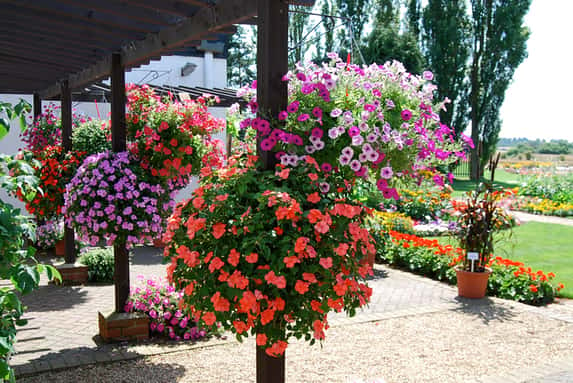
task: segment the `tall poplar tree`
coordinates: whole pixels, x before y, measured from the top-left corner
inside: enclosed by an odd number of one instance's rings
[[[230,87],[240,87],[252,83],[256,78],[256,28],[250,27],[246,27],[241,25],[237,27],[237,31],[230,39],[227,44],[227,82]]]
[[[471,36],[470,89],[469,102],[471,110],[471,135],[474,142],[482,142],[471,151],[471,179],[478,180],[482,170],[489,157],[495,150],[501,125],[499,113],[507,89],[516,69],[527,56],[527,49],[526,45],[530,32],[524,24],[524,18],[530,8],[531,0],[471,0]],[[482,146],[482,153],[477,153],[478,146]]]
[[[440,113],[441,121],[447,125],[455,128],[456,133],[463,132],[467,127],[469,120],[468,90],[469,86],[467,65],[470,55],[470,22],[468,10],[465,1],[435,0],[429,0],[423,11],[423,33],[422,44],[428,66],[434,74],[434,81],[438,86],[438,97],[441,101],[447,97],[452,101]]]

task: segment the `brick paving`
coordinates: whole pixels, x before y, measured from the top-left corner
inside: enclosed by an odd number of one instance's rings
[[[113,285],[97,285],[60,287],[42,281],[41,289],[23,298],[27,309],[26,314],[29,323],[18,330],[16,352],[10,361],[19,377],[46,371],[97,363],[134,359],[143,356],[180,351],[200,347],[215,346],[235,341],[228,339],[212,339],[204,342],[190,343],[159,342],[135,344],[97,344],[97,312],[113,310],[114,294]],[[405,316],[420,315],[449,310],[478,310],[481,305],[495,306],[500,313],[507,309],[535,313],[544,317],[573,323],[573,304],[566,300],[548,307],[539,308],[494,298],[479,300],[458,299],[456,288],[439,282],[383,266],[377,265],[374,276],[369,283],[374,290],[370,306],[350,319],[343,313],[332,315],[329,319],[331,326],[344,326]],[[508,377],[484,377],[478,382],[487,383],[502,382],[506,383],[521,382],[532,383],[573,382],[573,353],[571,359],[558,364],[534,367],[529,371],[520,371]],[[132,283],[141,275],[148,277],[164,277],[165,266],[161,264],[161,252],[153,248],[137,248],[131,260],[130,276]]]

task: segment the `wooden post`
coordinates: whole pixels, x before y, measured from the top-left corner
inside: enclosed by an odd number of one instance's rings
[[[257,98],[259,106],[259,115],[267,119],[271,118],[276,122],[279,111],[287,109],[287,83],[281,80],[288,70],[288,6],[284,0],[258,0],[258,30],[257,53]],[[273,169],[276,161],[273,153],[260,150],[261,139],[257,138],[257,152],[267,169]]]
[[[111,90],[112,94],[111,107],[112,143],[112,148],[114,152],[122,152],[126,150],[126,132],[125,109],[126,102],[125,87],[125,75],[124,68],[121,57],[119,53],[112,54],[111,77]],[[114,272],[115,294],[115,312],[124,312],[125,303],[129,295],[130,282],[129,273],[129,254],[125,243],[117,242],[114,245],[114,251],[115,267]]]
[[[42,108],[40,96],[38,93],[34,93],[33,96],[33,113],[34,121],[42,112]]]
[[[278,114],[281,110],[285,110],[287,105],[287,83],[281,80],[288,70],[288,6],[285,0],[258,0],[257,8],[258,20],[257,65],[257,98],[259,105],[259,115],[272,121],[277,121]],[[285,383],[285,355],[275,358],[268,356],[262,348],[257,347],[256,363],[257,367],[257,383]],[[274,169],[276,159],[273,152],[265,152],[261,150],[261,138],[257,137],[257,152],[263,162],[265,169]]]
[[[63,81],[61,84],[61,113],[62,135],[62,142],[63,152],[67,153],[72,150],[72,109],[71,90],[68,81]],[[64,259],[66,264],[71,264],[75,263],[76,259],[75,236],[74,229],[67,226],[64,226],[64,238],[65,248]],[[36,109],[36,95],[34,95],[34,114]]]

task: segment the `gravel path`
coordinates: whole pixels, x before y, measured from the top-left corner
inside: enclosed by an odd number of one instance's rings
[[[336,326],[328,330],[325,345],[311,347],[304,343],[292,343],[287,352],[287,382],[350,382],[383,379],[388,383],[422,382],[426,383],[471,382],[485,375],[500,376],[573,356],[573,324],[545,318],[536,314],[515,310],[504,304],[486,304],[461,304],[457,309],[429,314],[390,319],[377,322]],[[76,382],[96,383],[119,382],[133,383],[144,382],[164,383],[173,382],[255,382],[255,346],[251,339],[242,344],[236,343],[144,358],[136,361],[99,365],[44,374],[19,380],[23,383]]]
[[[539,215],[533,214],[517,211],[511,211],[512,215],[522,222],[532,222],[530,221],[537,222],[546,223],[561,224],[571,226],[573,226],[573,219],[561,217],[553,216]]]

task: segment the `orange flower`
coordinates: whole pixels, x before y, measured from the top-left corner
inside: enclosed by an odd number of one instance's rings
[[[265,350],[265,351],[268,355],[273,357],[277,357],[283,354],[286,349],[288,345],[288,343],[284,341],[278,341],[275,343],[270,347]]]
[[[295,285],[295,290],[301,295],[306,293],[309,289],[309,283],[298,280]]]
[[[287,179],[289,177],[290,171],[292,169],[284,169],[279,172],[276,173],[276,175],[283,179]]]
[[[309,241],[309,239],[305,237],[299,237],[296,241],[294,250],[296,254],[303,252],[306,248],[307,245]]]
[[[209,268],[210,272],[215,272],[213,271],[218,270],[224,266],[224,262],[218,257],[215,257],[211,262],[209,265]]]
[[[203,314],[202,318],[206,325],[210,326],[214,324],[216,320],[216,318],[215,314],[211,312],[208,312]]]
[[[221,238],[225,232],[226,225],[222,223],[216,223],[218,224],[214,224],[212,230],[213,236],[217,239]]]
[[[239,270],[235,270],[228,279],[228,285],[231,287],[235,287],[240,289],[244,289],[248,287],[249,282],[247,278],[243,276]]]
[[[248,330],[248,326],[243,322],[241,321],[233,321],[233,325],[235,328],[238,334],[240,334]]]
[[[323,323],[319,320],[315,320],[313,323],[314,333],[314,338],[317,339],[323,339],[325,338],[324,327]]]
[[[246,257],[246,261],[249,263],[256,263],[258,260],[258,254],[256,253],[252,253],[247,256]]]
[[[192,294],[194,290],[194,284],[195,283],[191,282],[185,287],[184,291],[184,295],[188,296],[192,295]]]
[[[313,273],[303,273],[302,275],[304,280],[311,283],[315,283],[318,281]]]
[[[321,199],[318,193],[319,192],[315,192],[309,195],[308,194],[307,201],[309,202],[317,204]]]
[[[195,209],[200,210],[202,207],[204,203],[204,199],[201,197],[197,197],[192,200],[192,204]]]
[[[240,253],[236,251],[237,250],[233,248],[231,250],[227,260],[229,264],[230,264],[236,267],[238,265],[240,258]]]
[[[222,195],[217,195],[215,199],[218,201],[224,201],[228,198],[228,194],[224,194]]]
[[[344,243],[342,243],[337,247],[335,248],[334,252],[340,256],[342,256],[346,255],[349,247],[348,244]]]
[[[210,299],[213,304],[215,311],[217,311],[224,312],[229,311],[230,305],[229,301],[226,299],[220,296],[220,292],[216,292]]]
[[[530,285],[529,288],[531,291],[535,293],[539,291],[538,290],[537,286],[533,285]]]
[[[242,312],[247,312],[251,310],[251,311],[255,312],[257,308],[257,301],[255,295],[250,291],[245,291],[242,297],[239,301],[239,311]]]
[[[296,263],[300,263],[300,260],[295,256],[288,256],[290,257],[285,257],[282,261],[286,264],[287,268],[291,268],[295,266]]]
[[[283,235],[283,229],[279,227],[275,227],[274,229],[278,236],[279,234],[279,236]]]
[[[271,309],[266,309],[268,310],[264,310],[261,314],[261,324],[264,325],[265,325],[273,320],[275,311]]]
[[[311,301],[311,306],[312,310],[313,310],[319,313],[324,313],[324,310],[320,307],[322,306],[321,303],[315,300]]]
[[[319,260],[319,264],[322,266],[326,269],[327,269],[331,268],[333,264],[331,256],[326,258],[322,258]]]
[[[262,346],[266,345],[267,341],[267,336],[264,334],[257,334],[256,338],[256,342],[257,346]]]

